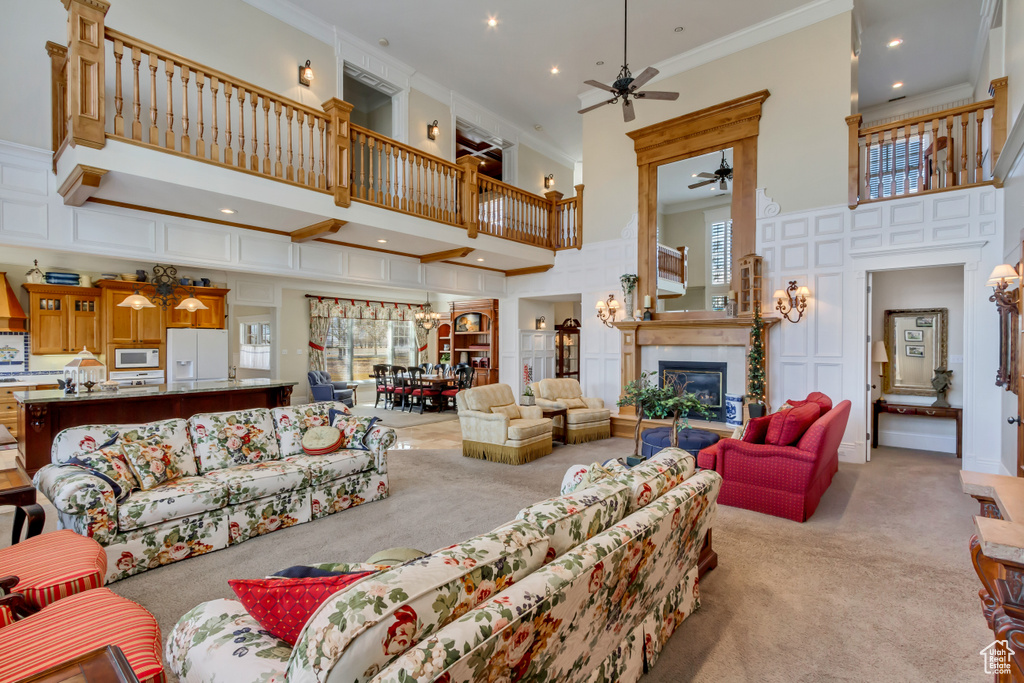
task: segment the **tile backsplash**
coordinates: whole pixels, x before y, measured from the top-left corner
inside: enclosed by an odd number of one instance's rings
[[[0,332],[0,346],[11,337],[22,337],[24,346],[23,361],[10,365],[0,364],[0,377],[15,376],[32,376],[63,375],[62,367],[67,361],[60,357],[55,356],[35,357],[36,364],[32,365],[33,357],[30,353],[30,338],[29,333],[19,332]],[[59,363],[59,367],[45,368],[52,363],[45,362],[51,360]],[[74,355],[70,355],[66,357],[70,359]],[[40,357],[44,362],[40,363]]]

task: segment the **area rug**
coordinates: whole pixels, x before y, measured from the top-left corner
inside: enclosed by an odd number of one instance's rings
[[[645,682],[718,681],[986,681],[979,651],[993,640],[982,617],[968,551],[976,502],[959,492],[957,459],[915,451],[877,449],[870,465],[843,465],[812,519],[802,524],[721,505],[713,531],[720,564],[700,582],[702,606],[670,640]],[[227,579],[261,577],[297,563],[364,560],[378,550],[401,545],[430,551],[488,531],[514,518],[522,507],[555,495],[567,466],[629,454],[633,443],[621,438],[588,444],[556,447],[551,455],[518,467],[461,457],[459,450],[394,450],[390,455],[391,497],[197,558],[156,569],[111,585],[113,591],[139,602],[156,615],[165,639],[180,616],[202,601],[232,596]],[[12,514],[0,514],[0,545],[8,542]],[[920,633],[924,624],[928,635],[908,640],[907,634]],[[56,526],[49,507],[46,530]]]
[[[457,419],[457,411],[451,410],[439,413],[435,412],[425,412],[421,414],[417,412],[403,412],[399,410],[387,410],[382,407],[375,408],[371,405],[358,405],[351,409],[354,415],[368,417],[379,417],[381,424],[397,429],[450,421]]]

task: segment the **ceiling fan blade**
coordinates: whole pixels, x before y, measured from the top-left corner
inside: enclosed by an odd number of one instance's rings
[[[632,103],[628,98],[623,98],[623,110],[624,122],[632,122],[635,118],[635,112]]]
[[[692,184],[687,187],[690,189],[694,189],[713,184],[713,183],[717,182],[717,179],[709,180]]]
[[[637,76],[634,79],[630,85],[630,89],[634,91],[638,89],[658,75],[659,71],[653,67],[648,67]]]
[[[610,99],[580,110],[578,112],[579,114],[583,114],[607,104],[615,103],[615,99]]]
[[[717,179],[718,177],[716,174],[704,172],[701,172],[696,176],[702,178],[706,178]]]
[[[679,93],[675,92],[666,92],[659,90],[648,90],[647,92],[643,92],[633,93],[633,94],[646,100],[679,100]]]
[[[603,90],[614,93],[616,92],[612,87],[601,83],[594,80],[588,80],[584,82],[585,84]]]

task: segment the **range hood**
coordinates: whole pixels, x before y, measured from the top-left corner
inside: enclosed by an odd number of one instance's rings
[[[16,295],[6,277],[6,272],[0,272],[0,309],[0,331],[9,332],[26,332],[26,316],[20,304]]]

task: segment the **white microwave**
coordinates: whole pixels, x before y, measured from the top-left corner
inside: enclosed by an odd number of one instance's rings
[[[115,367],[120,369],[123,368],[158,368],[160,365],[160,351],[156,348],[119,348],[115,350]]]

